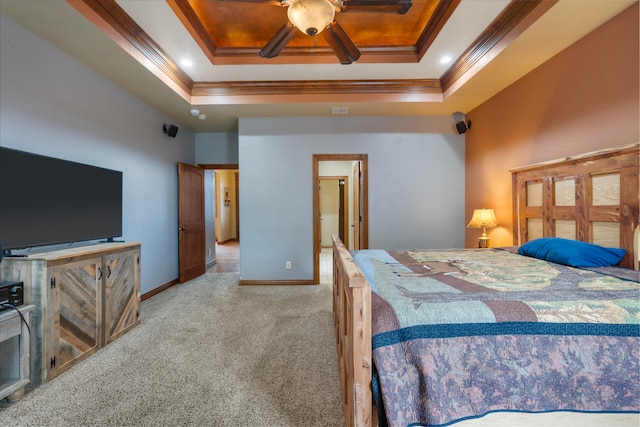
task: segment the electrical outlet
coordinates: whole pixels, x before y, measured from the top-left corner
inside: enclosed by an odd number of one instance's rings
[[[212,255],[212,251],[211,248],[208,248],[208,255]]]
[[[286,261],[286,262],[285,266],[287,270],[290,270],[292,267],[291,261]]]

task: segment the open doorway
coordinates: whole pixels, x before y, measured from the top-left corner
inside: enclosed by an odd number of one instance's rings
[[[332,235],[338,235],[347,248],[353,237],[353,228],[349,216],[349,206],[353,204],[353,192],[349,183],[348,175],[336,176],[323,176],[323,169],[327,169],[327,163],[323,161],[320,165],[319,190],[320,230],[320,276],[319,283],[324,284],[332,283],[333,267]],[[344,173],[350,164],[341,164],[337,169]]]
[[[320,225],[321,229],[321,250],[332,249],[332,234],[337,234],[346,246],[349,247],[349,231],[350,227],[349,216],[350,193],[349,176],[321,176],[319,178],[320,185],[319,192]]]
[[[315,154],[313,158],[313,184],[314,268],[314,283],[331,283],[332,277],[332,265],[331,234],[338,234],[347,248],[352,249],[363,249],[368,247],[368,197],[367,154]]]
[[[206,260],[207,272],[239,272],[240,231],[239,224],[239,172],[237,163],[228,165],[200,165],[205,171],[205,196]]]

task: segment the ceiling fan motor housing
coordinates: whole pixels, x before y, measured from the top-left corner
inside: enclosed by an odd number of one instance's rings
[[[333,22],[335,15],[335,9],[332,3],[328,0],[296,0],[288,7],[287,14],[290,22],[298,28],[302,32],[311,36],[315,36],[323,30]]]
[[[286,45],[295,35],[296,29],[307,35],[314,37],[314,49],[315,47],[315,36],[322,32],[329,46],[341,64],[351,64],[360,58],[361,52],[335,18],[336,12],[354,11],[359,12],[405,14],[410,8],[413,0],[279,0],[280,5],[287,8],[288,22],[284,24],[259,52],[259,56],[263,58],[273,58],[279,55]],[[229,0],[231,1],[254,2],[263,3],[267,0]]]

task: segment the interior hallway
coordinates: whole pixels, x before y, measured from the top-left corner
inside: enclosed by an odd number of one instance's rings
[[[230,241],[223,244],[216,243],[216,263],[208,268],[207,272],[211,273],[215,272],[222,273],[235,273],[239,272],[239,241]],[[333,269],[332,262],[333,257],[331,248],[322,248],[320,256],[320,284],[332,284]]]
[[[233,240],[220,244],[216,243],[215,249],[216,257],[216,263],[211,266],[206,270],[210,273],[214,272],[223,273],[239,273],[239,243],[237,240]]]
[[[322,248],[320,255],[320,284],[333,284],[333,248]]]

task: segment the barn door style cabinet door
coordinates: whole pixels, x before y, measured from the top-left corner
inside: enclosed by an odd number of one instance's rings
[[[35,304],[31,338],[31,367],[32,381],[37,384],[48,381],[122,335],[139,323],[140,283],[140,245],[136,243],[106,243],[81,248],[67,249],[31,255],[21,258],[4,258],[1,266],[0,279],[23,280],[25,287],[25,303]]]
[[[104,345],[108,344],[138,324],[139,320],[139,286],[140,258],[139,249],[134,249],[105,256],[102,274],[104,282]]]
[[[46,297],[46,302],[43,308],[43,344],[42,361],[43,381],[49,380],[84,358],[95,352],[100,346],[102,300],[98,274],[101,264],[101,257],[86,260],[67,263],[49,268],[46,282],[49,286],[45,293]]]

